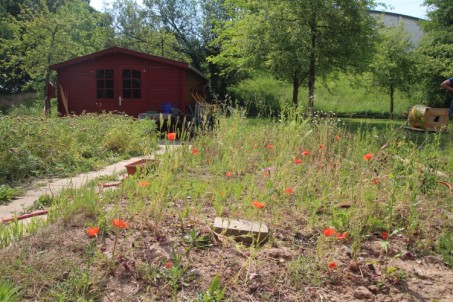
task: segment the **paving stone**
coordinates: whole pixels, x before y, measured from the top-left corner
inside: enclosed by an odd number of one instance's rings
[[[215,232],[227,236],[232,236],[237,241],[249,244],[256,242],[260,244],[265,243],[268,239],[269,231],[267,225],[261,222],[253,221],[232,219],[219,217],[215,217],[213,228]]]

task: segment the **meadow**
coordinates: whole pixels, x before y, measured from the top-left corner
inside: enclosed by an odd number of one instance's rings
[[[453,193],[451,189],[453,153],[449,135],[413,133],[400,129],[401,121],[389,122],[310,117],[294,109],[285,109],[277,119],[247,119],[243,111],[237,110],[230,116],[218,115],[218,126],[213,131],[195,136],[191,141],[180,141],[181,146],[158,157],[158,165],[123,180],[119,188],[100,192],[97,185],[111,179],[100,179],[79,190],[70,189],[49,198],[49,213],[47,221],[38,221],[22,227],[18,222],[0,226],[0,297],[8,297],[9,301],[303,301],[349,301],[355,299],[374,299],[378,301],[409,301],[416,296],[429,301],[448,301],[453,295],[453,236]],[[224,234],[214,232],[212,226],[215,216],[266,223],[270,230],[268,243],[245,245]],[[164,144],[175,144],[166,137]],[[177,142],[183,133],[176,133]]]

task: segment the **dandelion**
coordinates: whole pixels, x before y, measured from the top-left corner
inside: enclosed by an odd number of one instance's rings
[[[192,154],[195,155],[199,154],[198,153],[198,149],[197,148],[193,148],[192,150]]]
[[[302,153],[303,156],[307,156],[310,155],[310,151],[308,150],[304,150]]]
[[[113,225],[116,227],[124,229],[127,228],[127,224],[126,221],[119,219],[113,219]]]
[[[301,164],[302,162],[302,160],[298,158],[295,158],[293,162],[296,164]]]
[[[285,189],[285,193],[289,195],[292,195],[294,193],[292,189],[293,188],[288,187],[290,188]]]
[[[91,237],[97,236],[98,232],[99,234],[100,227],[94,227],[86,229],[86,232],[90,238]]]
[[[231,177],[232,175],[233,174],[229,171],[228,170],[225,174],[226,177]]]
[[[341,234],[336,233],[335,236],[336,234],[336,239],[346,239],[347,233],[348,232],[344,232]]]
[[[334,262],[329,262],[328,265],[329,269],[335,269],[337,266],[338,265]]]
[[[168,269],[170,269],[173,265],[171,261],[167,261],[165,267]]]
[[[146,187],[150,185],[150,182],[146,180],[140,180],[138,184],[139,187]]]
[[[172,132],[167,134],[167,137],[170,141],[174,141],[176,137],[176,133]]]
[[[387,240],[388,238],[388,232],[386,231],[382,231],[381,236],[383,240]]]
[[[260,209],[264,208],[265,206],[265,204],[258,201],[253,201],[252,204],[255,208]]]
[[[373,156],[373,153],[369,153],[365,155],[364,154],[363,158],[365,161],[369,161]]]
[[[329,237],[335,234],[335,230],[332,228],[325,228],[327,229],[323,229],[323,231],[322,231],[325,236]]]

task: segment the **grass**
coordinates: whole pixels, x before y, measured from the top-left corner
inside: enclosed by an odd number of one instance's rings
[[[138,174],[125,179],[118,189],[97,193],[95,182],[79,190],[67,190],[50,202],[48,227],[37,230],[25,240],[19,240],[21,232],[12,230],[14,226],[0,226],[0,234],[20,234],[2,245],[10,247],[0,250],[0,283],[22,289],[23,300],[37,299],[43,301],[83,299],[87,301],[113,297],[117,300],[174,301],[215,301],[276,300],[283,296],[288,301],[301,301],[312,290],[321,286],[341,297],[346,288],[375,285],[382,291],[391,287],[394,295],[414,276],[396,261],[408,253],[420,258],[426,255],[443,255],[447,264],[451,259],[451,235],[453,224],[447,214],[453,212],[451,192],[439,182],[452,180],[453,152],[449,138],[442,135],[424,135],[414,140],[412,135],[398,129],[398,123],[364,122],[326,118],[304,118],[299,112],[285,111],[278,121],[249,119],[240,114],[219,118],[219,127],[211,133],[193,138],[191,147],[185,145],[159,156],[159,165],[145,174]],[[210,229],[215,216],[252,220],[267,224],[271,230],[269,242],[262,246],[241,244],[228,237],[218,236]],[[101,227],[97,237],[89,237],[85,231],[90,227]],[[124,220],[128,226],[119,228],[111,224],[114,219]],[[330,227],[335,234],[327,236],[322,232]],[[264,204],[264,208],[253,207],[254,200]],[[363,156],[372,153],[367,160]]]
[[[31,178],[40,178],[54,176],[65,176],[97,169],[110,163],[135,155],[147,154],[156,147],[157,135],[156,126],[152,121],[146,120],[135,121],[131,117],[109,114],[89,114],[65,118],[52,117],[43,119],[34,115],[10,115],[0,118],[0,135],[2,142],[0,149],[0,183],[14,187],[18,185],[22,185]]]

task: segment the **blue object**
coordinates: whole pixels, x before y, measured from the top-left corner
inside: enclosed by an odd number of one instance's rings
[[[164,104],[163,102],[161,106],[162,112],[162,113],[166,114],[170,114],[172,113],[171,110],[171,104],[166,102],[164,102]]]
[[[453,119],[453,100],[452,100],[449,111],[449,118]]]

